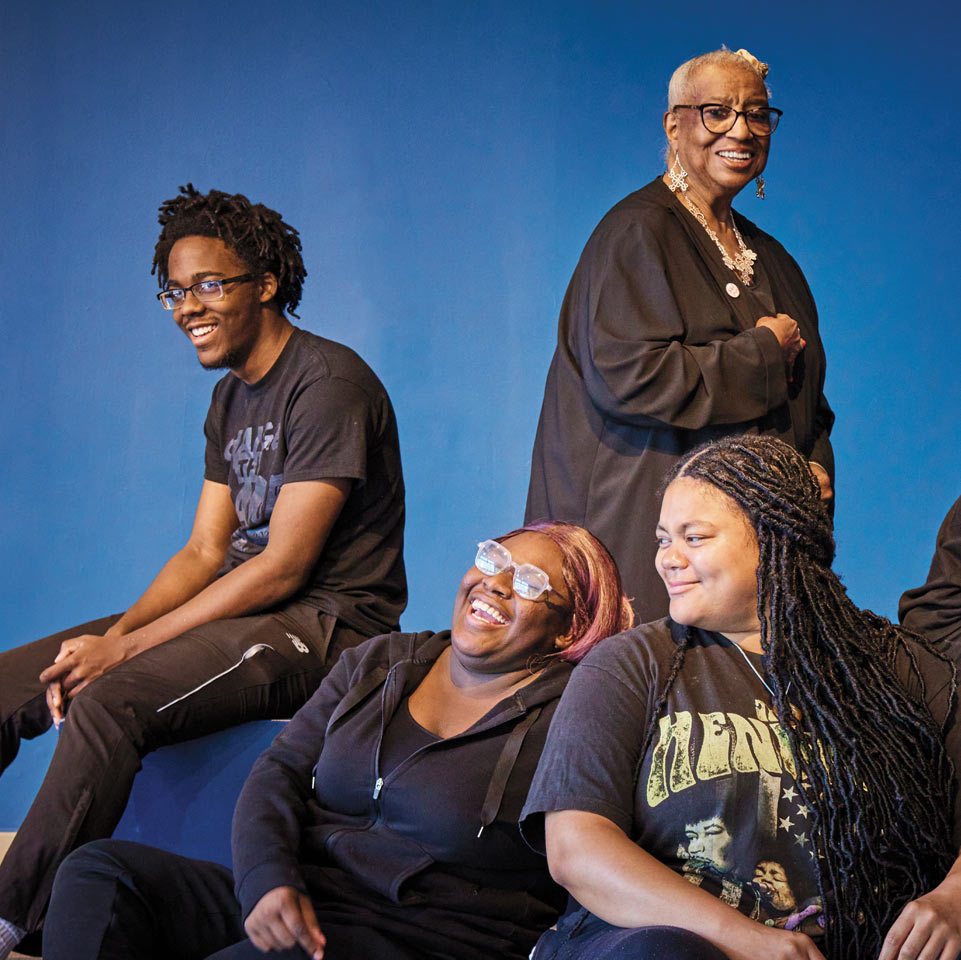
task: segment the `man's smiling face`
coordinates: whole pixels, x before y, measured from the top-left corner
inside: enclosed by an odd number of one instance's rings
[[[263,285],[258,278],[252,281],[231,283],[224,286],[222,299],[201,302],[193,293],[188,293],[183,301],[174,308],[174,319],[196,348],[200,364],[208,369],[230,368],[235,371],[243,367],[262,332]],[[169,278],[167,286],[187,288],[201,280],[229,278],[251,273],[251,268],[217,237],[189,236],[177,241],[172,247],[168,262]]]

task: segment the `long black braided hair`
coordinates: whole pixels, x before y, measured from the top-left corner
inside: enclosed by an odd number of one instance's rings
[[[830,520],[820,501],[820,489],[804,457],[783,442],[769,437],[729,437],[692,451],[676,465],[665,484],[681,476],[706,483],[727,495],[745,514],[759,541],[758,608],[765,667],[773,694],[773,702],[799,766],[799,785],[815,815],[814,834],[818,850],[818,881],[826,912],[826,954],[833,960],[850,960],[878,956],[886,933],[906,903],[932,890],[944,877],[955,858],[951,837],[954,780],[941,729],[924,704],[910,697],[897,677],[895,661],[902,656],[921,681],[920,667],[908,641],[912,635],[883,618],[854,606],[831,566],[835,549]],[[668,677],[652,714],[652,730],[690,645],[690,629],[675,653]],[[952,704],[956,693],[956,670],[951,662],[933,650],[950,671]]]
[[[301,299],[302,285],[306,275],[301,253],[301,244],[298,232],[284,221],[277,212],[261,204],[253,204],[242,194],[228,194],[215,189],[203,195],[190,183],[180,187],[180,195],[165,201],[160,205],[158,221],[163,228],[156,245],[151,273],[157,273],[161,289],[168,281],[168,260],[171,249],[176,241],[188,236],[218,237],[255,273],[271,272],[277,278],[278,288],[274,300],[279,310],[297,318],[295,310]]]

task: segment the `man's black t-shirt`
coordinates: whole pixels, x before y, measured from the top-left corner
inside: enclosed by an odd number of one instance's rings
[[[231,373],[216,384],[204,428],[207,440],[205,478],[228,485],[240,524],[233,535],[222,574],[262,551],[268,543],[270,516],[283,483],[341,478],[353,481],[347,501],[333,527],[307,586],[294,598],[340,618],[359,631],[375,634],[395,629],[408,598],[403,560],[404,490],[396,422],[388,395],[371,368],[350,348],[295,328],[277,361],[262,379],[250,386]]]

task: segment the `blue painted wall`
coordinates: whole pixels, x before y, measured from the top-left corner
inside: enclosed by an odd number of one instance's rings
[[[408,562],[412,598],[405,627],[442,627],[474,541],[516,525],[523,511],[530,450],[561,297],[585,239],[608,206],[658,173],[667,76],[686,57],[718,45],[745,46],[772,64],[773,102],[786,111],[772,148],[766,202],[744,196],[739,208],[779,238],[800,261],[818,300],[829,361],[828,394],[837,411],[839,567],[856,601],[891,616],[901,590],[924,579],[939,519],[961,490],[955,240],[958,127],[955,44],[961,13],[930,0],[918,0],[907,19],[901,7],[815,2],[790,6],[592,2],[280,2],[35,2],[0,6],[0,290],[4,543],[2,593],[5,627],[0,646],[11,646],[131,602],[187,534],[202,478],[202,419],[215,377],[198,368],[191,349],[155,301],[150,271],[157,205],[185,182],[244,193],[281,211],[301,231],[309,275],[301,311],[304,326],[358,348],[388,385],[400,419],[409,497]],[[53,742],[30,744],[0,789],[0,830],[17,827]]]

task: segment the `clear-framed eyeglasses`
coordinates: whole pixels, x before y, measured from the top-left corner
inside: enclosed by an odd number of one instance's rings
[[[260,278],[260,274],[249,273],[228,278],[215,278],[205,279],[187,287],[174,287],[166,289],[157,294],[157,298],[165,310],[173,310],[184,302],[188,293],[192,293],[196,299],[202,302],[216,301],[224,298],[224,285],[232,283],[246,282]]]
[[[495,575],[509,569],[513,568],[512,586],[515,593],[526,600],[536,600],[545,593],[552,590],[547,574],[537,566],[527,563],[515,565],[508,549],[501,543],[488,539],[479,543],[474,563],[475,567],[486,575]]]
[[[748,129],[755,137],[769,137],[777,127],[783,111],[773,107],[753,107],[739,111],[728,105],[712,103],[694,105],[678,104],[671,109],[691,109],[699,111],[703,126],[711,133],[720,134],[730,131],[736,124],[738,117],[744,116]]]

